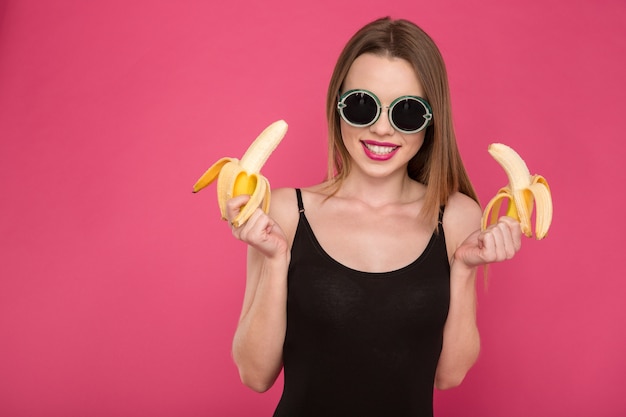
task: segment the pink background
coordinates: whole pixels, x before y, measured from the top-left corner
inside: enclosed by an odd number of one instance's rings
[[[491,267],[489,288],[479,285],[479,318],[483,347],[479,360],[460,388],[435,394],[437,416],[600,416],[625,416],[626,333],[623,196],[626,119],[626,3],[622,0],[576,0],[482,1],[479,8],[469,1],[245,1],[69,1],[3,0],[0,11],[0,417],[75,416],[270,416],[281,392],[281,379],[269,393],[256,394],[241,385],[229,351],[243,295],[245,249],[219,218],[214,188],[192,196],[191,185],[213,161],[224,155],[239,157],[254,137],[272,121],[283,118],[290,124],[290,132],[263,169],[274,187],[310,185],[323,179],[326,154],[324,96],[334,61],[347,38],[364,23],[384,15],[410,18],[432,34],[447,60],[460,148],[483,204],[507,181],[503,172],[485,151],[489,143],[502,140],[522,153],[532,172],[544,173],[553,189],[555,216],[549,238],[539,242],[527,239],[517,259]]]

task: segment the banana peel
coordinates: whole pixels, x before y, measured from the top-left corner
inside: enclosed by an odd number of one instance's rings
[[[241,159],[229,157],[223,157],[213,164],[197,181],[193,187],[193,193],[199,192],[217,179],[217,197],[222,219],[226,220],[226,202],[233,197],[245,194],[250,195],[250,199],[231,222],[233,226],[238,227],[244,224],[259,206],[266,214],[269,210],[271,197],[270,186],[268,179],[262,175],[260,171],[271,154],[279,144],[286,134],[288,126],[284,120],[280,120],[273,123],[263,130],[259,136],[254,140]]]
[[[552,221],[553,211],[553,206],[550,188],[546,179],[539,174],[531,175],[526,163],[517,152],[507,145],[499,143],[491,143],[488,148],[489,154],[499,163],[506,173],[509,183],[498,191],[485,207],[482,218],[482,230],[486,229],[490,225],[497,222],[502,205],[508,203],[506,214],[520,222],[522,232],[528,237],[533,237],[533,228],[531,223],[533,210],[536,206],[534,236],[537,241],[546,237]]]

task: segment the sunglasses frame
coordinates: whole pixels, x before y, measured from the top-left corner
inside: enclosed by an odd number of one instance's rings
[[[407,95],[396,98],[389,106],[382,106],[382,105],[378,97],[373,93],[364,89],[353,89],[345,92],[338,97],[337,109],[342,119],[351,126],[356,127],[368,127],[376,123],[380,116],[383,108],[387,108],[388,119],[395,130],[407,134],[417,133],[423,130],[432,123],[433,116],[431,107],[427,101],[420,96]],[[413,130],[407,130],[399,128],[394,122],[391,116],[394,106],[405,99],[412,99],[417,101],[422,104],[426,112],[423,117],[425,122],[417,129]],[[348,106],[345,103],[346,98],[355,93],[362,93],[373,98],[377,106],[377,112],[372,121],[365,124],[360,124],[349,121],[342,111]]]

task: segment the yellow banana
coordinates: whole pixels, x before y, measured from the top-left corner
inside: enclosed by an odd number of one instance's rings
[[[245,223],[256,209],[262,204],[262,208],[267,214],[270,203],[270,188],[269,181],[260,172],[261,168],[286,134],[288,126],[285,121],[279,120],[268,126],[255,140],[247,150],[241,159],[226,157],[220,159],[211,166],[198,180],[193,187],[193,192],[196,193],[210,184],[217,178],[217,195],[222,219],[226,219],[226,201],[238,195],[247,194],[252,197],[231,222],[236,228]]]
[[[520,221],[522,232],[528,237],[532,237],[531,215],[536,204],[535,225],[535,238],[539,240],[545,237],[552,221],[553,207],[550,188],[545,178],[540,175],[531,175],[525,162],[516,151],[506,145],[498,143],[494,143],[489,146],[488,151],[491,155],[502,167],[506,173],[510,183],[502,188],[498,192],[488,203],[482,217],[482,226],[483,230],[490,224],[497,222],[501,206],[504,201],[508,199],[507,215]]]

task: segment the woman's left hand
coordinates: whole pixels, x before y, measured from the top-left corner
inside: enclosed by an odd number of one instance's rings
[[[511,217],[502,216],[497,223],[492,225],[483,231],[479,230],[473,233],[459,246],[455,252],[454,257],[455,262],[461,262],[470,268],[485,264],[507,260],[512,258],[518,252],[521,247],[522,232],[519,222]]]

